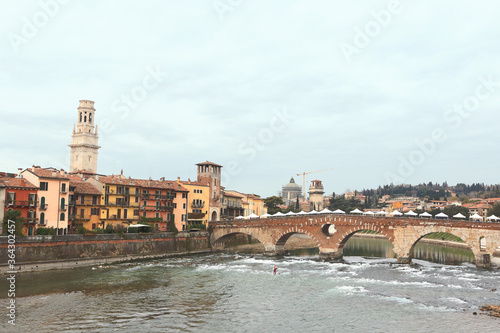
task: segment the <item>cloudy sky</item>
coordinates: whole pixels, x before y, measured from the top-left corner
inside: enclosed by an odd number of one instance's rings
[[[0,171],[12,172],[35,164],[69,169],[69,145],[80,99],[95,100],[96,122],[100,129],[99,173],[124,173],[135,178],[196,178],[195,163],[208,160],[224,165],[224,184],[228,188],[266,196],[273,195],[294,176],[301,183],[297,173],[334,168],[305,178],[323,180],[326,193],[376,187],[387,183],[456,182],[499,183],[500,95],[500,3],[496,1],[267,1],[251,0],[157,1],[96,1],[43,0],[2,2],[0,10]]]

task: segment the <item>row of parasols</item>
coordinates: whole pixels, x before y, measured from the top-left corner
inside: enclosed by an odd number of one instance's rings
[[[339,209],[332,211],[326,208],[319,212],[314,210],[310,212],[306,212],[302,211],[298,213],[292,212],[284,213],[278,212],[274,214],[264,214],[260,216],[253,213],[245,217],[241,216],[236,217],[236,219],[242,219],[263,218],[274,217],[297,216],[303,215],[326,214],[346,214],[345,212]],[[366,211],[364,212],[358,209],[354,209],[356,210],[350,211],[350,214],[355,214],[373,216],[401,216],[427,218],[431,218],[434,216],[426,212],[418,214],[410,210],[410,212],[402,213],[397,210],[390,213],[383,211],[378,211],[374,212],[370,211]],[[483,221],[483,217],[477,214],[470,215],[469,220],[476,221]],[[434,217],[438,219],[447,219],[450,217],[442,212],[435,215]],[[466,219],[466,216],[460,213],[451,216],[455,219]],[[493,215],[486,218],[486,220],[495,221],[500,220],[500,218]]]

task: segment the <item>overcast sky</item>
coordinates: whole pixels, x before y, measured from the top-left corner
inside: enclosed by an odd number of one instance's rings
[[[95,100],[96,122],[100,129],[98,172],[106,174],[119,173],[138,178],[196,178],[195,164],[209,159],[226,167],[223,182],[227,188],[267,196],[276,194],[293,176],[300,185],[303,181],[296,173],[335,168],[307,176],[307,180],[322,179],[327,193],[375,187],[388,183],[457,182],[499,183],[500,101],[500,1],[260,1],[256,0],[178,1],[80,1],[45,0],[1,2],[0,13],[0,171],[15,172],[34,164],[69,169],[69,146],[80,99]]]

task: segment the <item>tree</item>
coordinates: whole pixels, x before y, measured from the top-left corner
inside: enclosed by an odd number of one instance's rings
[[[462,206],[458,206],[452,205],[445,208],[444,207],[443,213],[444,213],[450,217],[451,217],[459,213],[460,213],[466,217],[468,219],[470,214],[468,208]]]
[[[3,221],[3,228],[4,232],[9,233],[8,229],[9,230],[10,230],[8,221],[10,220],[15,222],[15,235],[18,236],[23,236],[24,234],[24,219],[21,215],[21,211],[19,210],[8,210],[5,214]]]
[[[500,203],[495,203],[497,204],[493,205],[492,209],[488,210],[488,216],[494,215],[498,217],[500,217]]]
[[[277,196],[272,196],[265,199],[264,200],[266,207],[267,205],[268,210],[268,214],[270,214],[272,215],[278,212],[281,212],[281,209],[276,206],[279,205],[283,205],[284,203],[282,198]]]
[[[299,197],[297,197],[296,201],[295,208],[297,211],[297,213],[300,209]]]

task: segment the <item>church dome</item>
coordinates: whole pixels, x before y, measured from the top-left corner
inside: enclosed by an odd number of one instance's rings
[[[292,176],[289,183],[283,187],[283,190],[286,191],[296,191],[301,192],[301,190],[300,186],[296,184],[293,177]]]

